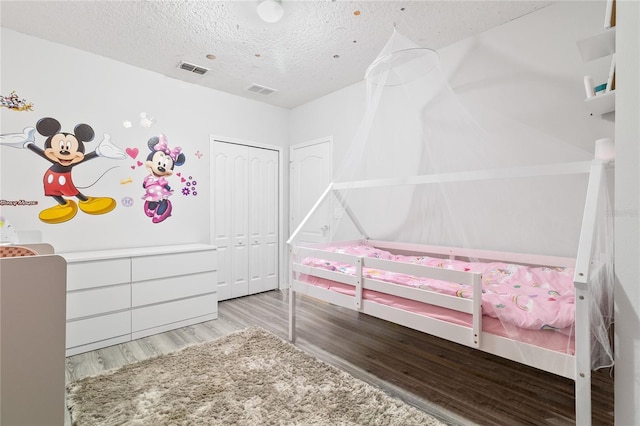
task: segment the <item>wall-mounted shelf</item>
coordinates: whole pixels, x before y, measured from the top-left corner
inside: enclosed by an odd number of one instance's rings
[[[583,39],[577,42],[577,46],[583,60],[586,62],[615,53],[615,41],[616,27],[611,28],[606,30],[593,36]]]
[[[612,26],[594,35],[578,41],[577,46],[583,61],[587,62],[606,57],[611,55],[611,62],[608,78],[606,82],[599,81],[595,83],[597,86],[605,82],[606,90],[601,94],[592,97],[594,82],[589,76],[585,76],[585,88],[587,95],[585,102],[587,109],[592,116],[596,115],[601,116],[615,111],[615,64],[616,30],[615,23],[608,12],[605,22],[605,28],[609,22]],[[614,0],[611,0],[610,9],[611,13],[615,12]]]
[[[588,110],[591,115],[602,115],[611,112],[615,111],[615,90],[614,90],[589,98],[585,99],[585,104]]]

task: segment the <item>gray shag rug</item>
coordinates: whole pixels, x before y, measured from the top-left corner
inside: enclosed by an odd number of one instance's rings
[[[210,342],[193,345],[172,353],[125,366],[100,375],[84,378],[67,385],[67,401],[73,425],[363,425],[443,425],[437,419],[336,368],[308,355],[282,339],[258,327],[252,327]]]

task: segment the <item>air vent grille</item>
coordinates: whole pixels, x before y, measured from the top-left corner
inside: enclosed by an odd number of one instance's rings
[[[256,84],[252,84],[251,86],[247,88],[247,91],[263,95],[269,95],[277,91],[278,90],[270,88],[260,85]]]
[[[209,69],[185,62],[181,62],[179,65],[179,68],[187,71],[202,75],[209,71]]]

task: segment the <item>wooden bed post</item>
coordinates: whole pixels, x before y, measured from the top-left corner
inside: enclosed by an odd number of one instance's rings
[[[575,403],[576,425],[585,426],[591,426],[591,402],[591,331],[589,313],[590,304],[592,303],[591,298],[590,291],[576,288],[576,317],[575,336],[576,366],[575,389]]]
[[[296,310],[295,302],[296,294],[293,288],[292,282],[290,283],[289,292],[289,338],[290,342],[294,343],[296,338],[295,331],[295,308]]]
[[[293,262],[290,261],[289,264],[289,327],[289,341],[293,343],[295,340],[295,311],[296,307],[295,301],[296,295],[295,291],[293,287],[294,281]],[[293,250],[290,244],[289,251],[289,258],[291,261]]]
[[[356,267],[355,274],[357,279],[355,287],[355,310],[360,311],[362,310],[363,288],[363,267],[364,259],[362,256],[358,256],[356,263]]]
[[[479,348],[481,346],[482,326],[482,274],[474,274],[473,281],[473,320],[473,347]]]
[[[592,301],[591,290],[589,286],[594,240],[597,227],[598,209],[601,197],[600,192],[603,180],[605,163],[599,160],[594,160],[591,165],[577,256],[574,283],[576,289],[575,334],[575,351],[576,355],[575,372],[575,395],[576,425],[587,426],[591,425],[591,329],[590,308]]]

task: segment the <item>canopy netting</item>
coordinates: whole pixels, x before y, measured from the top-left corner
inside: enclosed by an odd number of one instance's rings
[[[333,183],[292,236],[290,244],[304,244],[305,227],[319,222],[308,219],[316,215],[328,215],[330,220],[326,243],[366,239],[493,251],[577,258],[589,181],[589,168],[594,154],[522,126],[516,134],[485,131],[466,110],[446,80],[435,51],[419,47],[395,31],[366,74],[366,108],[360,127],[345,156],[342,165],[335,170]],[[591,260],[596,264],[589,285],[593,288],[592,333],[596,340],[593,362],[594,369],[611,364],[611,353],[608,335],[612,314],[612,230],[607,183],[603,180],[596,214],[597,232]],[[571,326],[557,331],[564,333],[574,333]],[[503,321],[506,329],[514,327]]]

